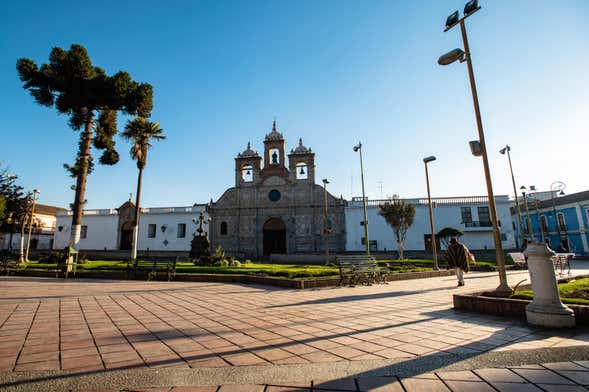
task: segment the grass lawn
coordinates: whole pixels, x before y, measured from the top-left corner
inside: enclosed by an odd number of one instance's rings
[[[250,275],[263,275],[275,277],[295,279],[310,278],[333,277],[339,276],[339,270],[336,266],[306,265],[268,264],[259,264],[255,263],[247,264],[242,264],[241,267],[208,267],[196,266],[190,262],[177,262],[176,269],[176,273],[207,274],[227,274]],[[95,261],[88,261],[77,266],[77,271],[125,271],[127,268],[127,261],[114,261],[99,260]],[[398,263],[389,261],[389,270],[396,273],[403,272],[415,272],[431,270],[431,266],[426,263],[407,263],[409,262]],[[56,268],[56,264],[32,262],[28,262],[20,267],[29,270],[52,270]],[[387,267],[382,262],[380,267]]]
[[[589,305],[589,278],[583,278],[566,283],[560,283],[558,286],[560,296],[563,303],[585,305]],[[533,292],[530,290],[522,290],[524,291],[519,291],[511,296],[511,298],[531,300],[533,299]]]

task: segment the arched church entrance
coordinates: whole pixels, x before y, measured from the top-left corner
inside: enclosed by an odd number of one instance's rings
[[[271,218],[264,223],[263,230],[263,251],[264,255],[277,254],[282,254],[286,253],[286,227],[282,220],[275,218]]]
[[[134,222],[132,221],[126,221],[121,227],[120,245],[119,248],[121,250],[130,250],[131,248],[133,236],[133,232]]]

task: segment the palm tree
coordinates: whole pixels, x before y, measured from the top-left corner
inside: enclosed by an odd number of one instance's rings
[[[133,143],[130,152],[131,158],[137,162],[138,174],[135,211],[135,215],[133,233],[133,241],[131,257],[134,261],[137,257],[139,217],[140,207],[140,197],[143,171],[146,165],[148,149],[151,147],[150,140],[162,140],[167,138],[161,134],[164,132],[160,127],[159,122],[152,122],[142,117],[138,117],[133,120],[128,122],[125,127],[125,130],[122,134],[123,138]]]

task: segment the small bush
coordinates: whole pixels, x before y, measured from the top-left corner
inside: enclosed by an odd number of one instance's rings
[[[220,261],[216,261],[214,264],[215,267],[225,267],[223,268],[229,267],[229,262],[226,260],[219,260]]]
[[[243,263],[244,264],[252,264],[252,261],[250,259],[246,259]]]
[[[238,260],[234,259],[230,261],[229,265],[232,267],[241,267],[241,262]]]

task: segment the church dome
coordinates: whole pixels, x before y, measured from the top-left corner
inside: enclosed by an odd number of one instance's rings
[[[274,119],[273,123],[272,132],[266,135],[265,140],[266,141],[279,141],[284,140],[283,135],[279,132],[277,130],[276,126],[276,122]]]
[[[249,141],[247,147],[243,152],[238,154],[239,159],[240,158],[255,157],[259,156],[258,153],[251,148],[251,144]]]
[[[310,153],[311,151],[311,149],[303,145],[303,142],[301,137],[299,140],[299,144],[296,148],[291,150],[291,153],[294,154],[303,154]]]

